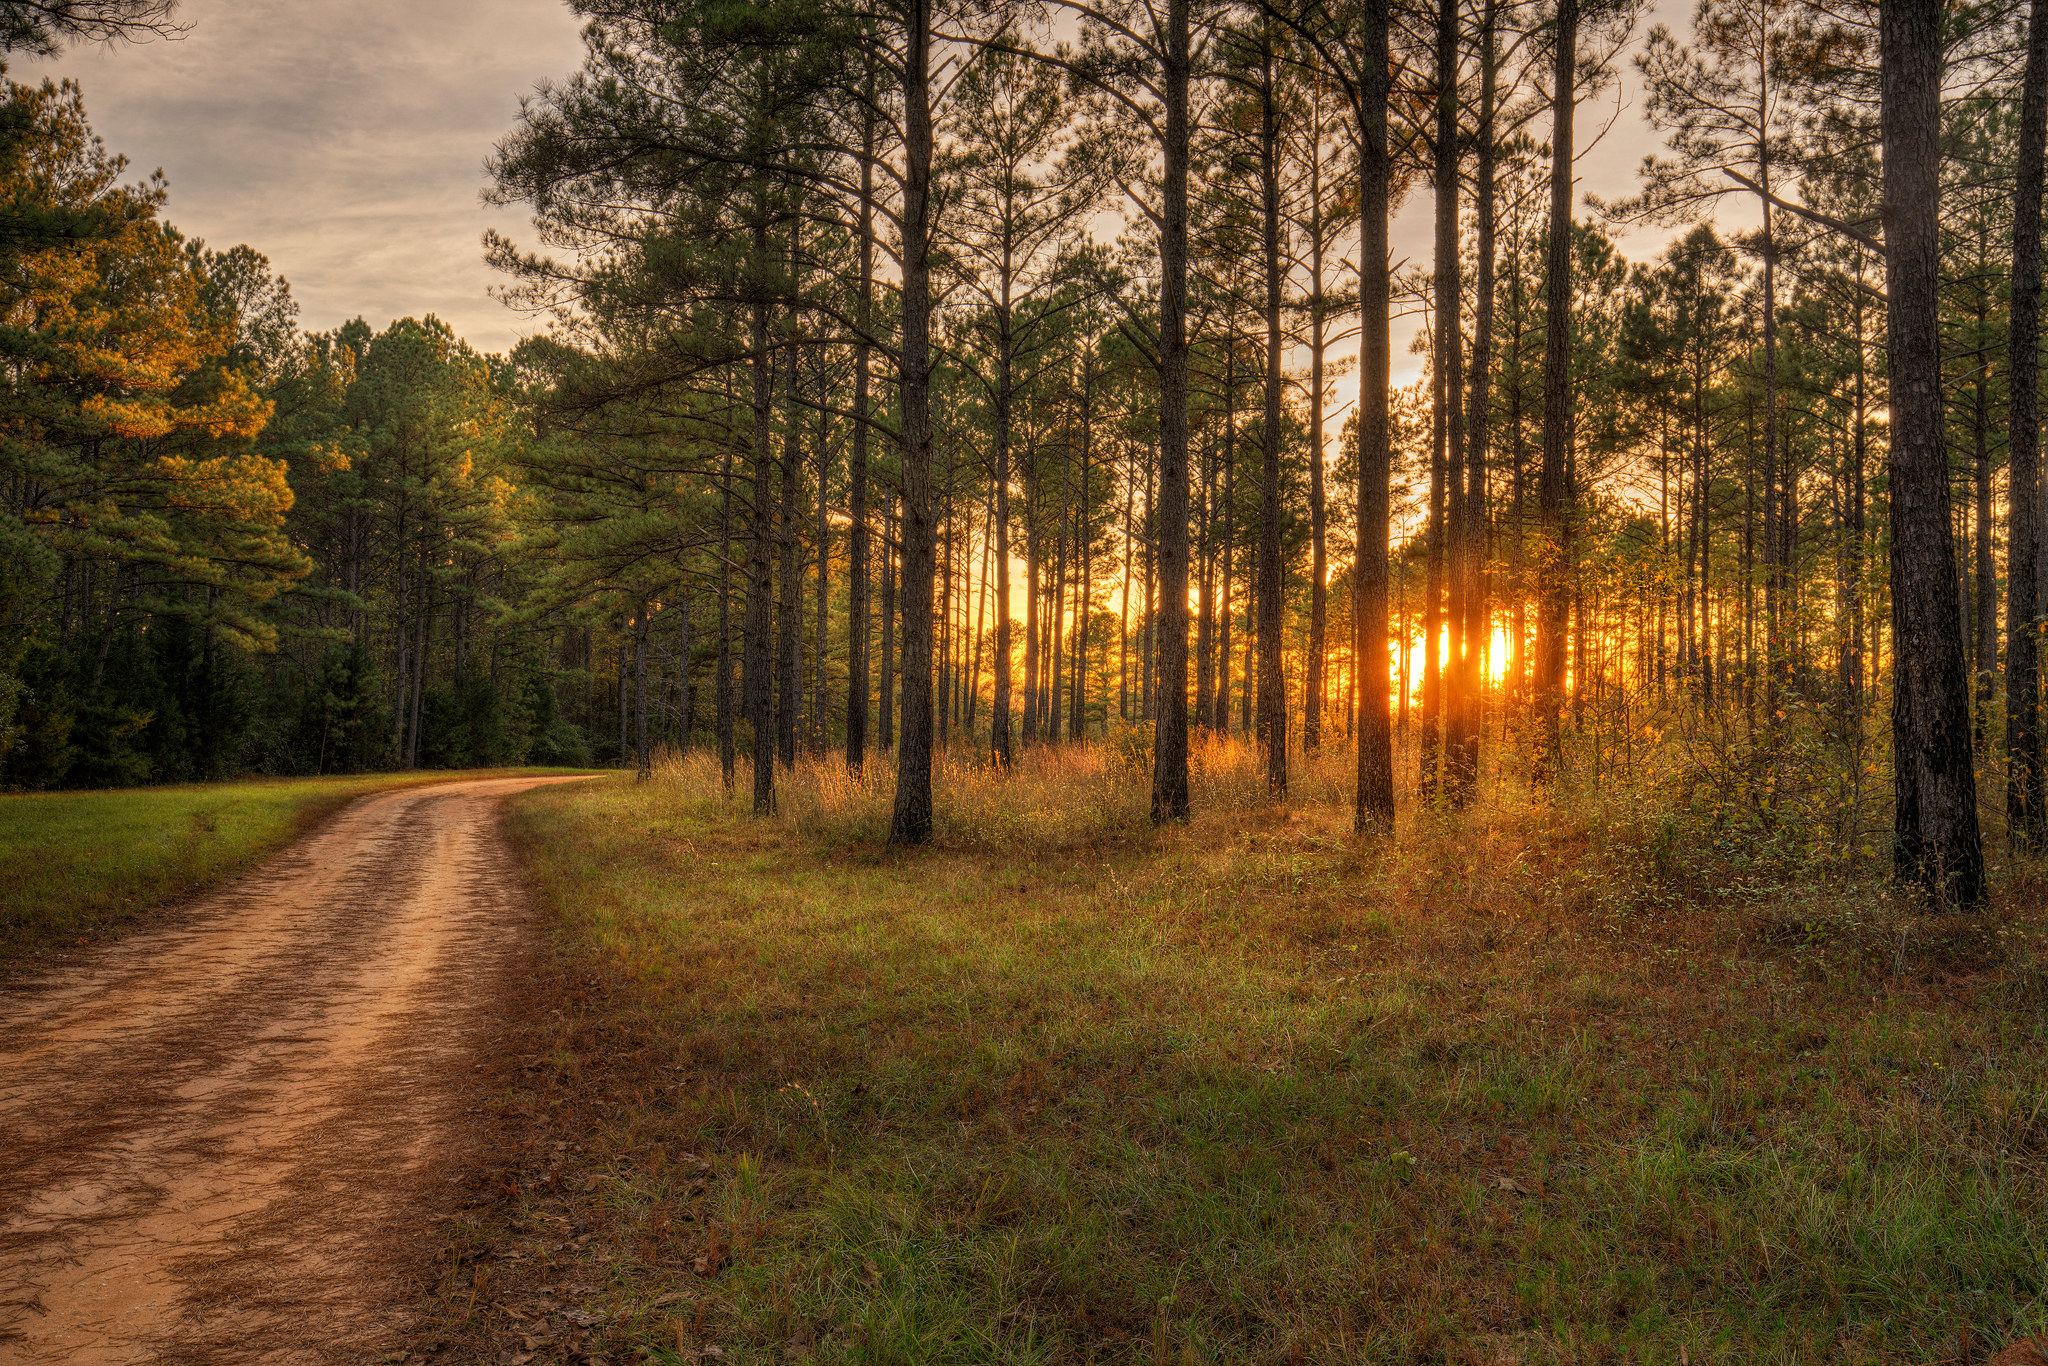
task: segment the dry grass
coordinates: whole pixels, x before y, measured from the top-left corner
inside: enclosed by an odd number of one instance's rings
[[[955,749],[941,753],[934,767],[935,847],[943,851],[989,853],[1051,850],[1150,833],[1149,750],[1091,745],[1023,749],[1008,776],[995,774],[979,753]],[[839,762],[807,760],[792,771],[778,771],[775,814],[759,828],[781,830],[829,849],[875,845],[886,841],[895,791],[895,769],[882,760],[869,765],[864,775],[853,775]],[[1191,794],[1195,805],[1206,812],[1245,812],[1264,805],[1264,775],[1258,756],[1244,745],[1198,742],[1191,757]],[[701,819],[716,819],[731,814],[733,801],[746,802],[751,791],[751,764],[741,760],[731,794],[723,788],[716,756],[701,752],[667,757],[657,765],[655,786]],[[1306,779],[1315,788],[1327,787],[1335,770],[1323,765]]]
[[[550,789],[519,799],[511,822],[590,987],[505,1108],[558,1136],[507,1171],[508,1221],[473,1227],[445,1286],[455,1328],[553,1361],[602,1346],[670,1362],[1962,1362],[2048,1322],[2048,1075],[2037,899],[2000,909],[1964,950],[1868,888],[1746,884],[1672,862],[1654,810],[1618,788],[1568,805],[1404,813],[1395,843],[1351,840],[1340,756],[1312,766],[1284,804],[1263,797],[1252,755],[1226,746],[1204,751],[1193,825],[1153,832],[1143,775],[1106,748],[1035,753],[1011,777],[947,768],[936,850],[885,852],[886,784],[854,784],[825,764],[782,776],[777,816],[752,821],[695,758],[642,785]],[[603,1318],[583,1328],[552,1314],[564,1306]]]

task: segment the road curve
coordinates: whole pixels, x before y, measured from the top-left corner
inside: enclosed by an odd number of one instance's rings
[[[505,990],[505,973],[529,938],[530,916],[496,822],[497,799],[553,779],[514,778],[460,782],[367,796],[253,873],[197,902],[175,927],[139,932],[78,964],[0,987],[0,1361],[78,1366],[139,1362],[323,1362],[351,1359],[390,1340],[412,1295],[379,1263],[396,1237],[417,1227],[452,1162],[465,1106],[476,1098],[468,1072],[491,1013],[474,1007]]]

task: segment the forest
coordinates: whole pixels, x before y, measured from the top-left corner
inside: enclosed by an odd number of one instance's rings
[[[272,80],[249,162],[294,150],[333,71],[384,157],[415,109],[455,110],[516,7],[357,0],[345,43],[308,38],[313,6],[244,44],[263,7],[164,0],[0,0],[0,647],[0,1341],[30,1359],[874,1365],[2048,1363],[2048,767],[2042,650],[2048,579],[2040,404],[2048,6],[1972,0],[1104,0],[571,0],[581,45],[471,139],[479,257],[517,330],[390,307],[376,249],[444,265],[425,238],[349,247],[345,309],[287,204],[270,251],[211,218],[94,132],[90,84],[20,71],[92,40],[227,32],[213,60]],[[150,101],[96,107],[191,110],[200,64],[161,61]]]
[[[891,843],[937,838],[934,771],[1009,770],[1027,750],[1094,745],[1150,777],[1154,821],[1184,820],[1206,744],[1253,744],[1268,794],[1341,752],[1359,833],[1391,831],[1399,797],[1441,807],[1626,784],[1654,795],[1684,836],[1780,868],[1882,868],[1945,905],[1984,901],[1987,855],[2048,839],[2041,730],[2040,212],[2048,23],[2011,5],[1705,0],[1674,30],[1624,0],[931,3],[583,1],[585,67],[536,91],[488,159],[491,200],[530,212],[533,240],[488,236],[504,299],[536,322],[509,355],[478,354],[435,317],[304,332],[288,285],[254,247],[217,250],[172,228],[173,190],[99,142],[75,84],[9,85],[4,112],[9,307],[0,470],[0,783],[27,790],[516,763],[652,767],[664,753],[715,753],[727,790],[772,813],[780,774],[824,762],[892,792]],[[1574,162],[1623,118],[1655,136],[1630,195],[1578,194]],[[1429,207],[1429,258],[1391,260],[1390,222]],[[1616,241],[1648,224],[1669,231],[1660,251],[1630,261]]]

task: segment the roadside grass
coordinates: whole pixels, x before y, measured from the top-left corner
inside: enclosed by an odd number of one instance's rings
[[[965,769],[942,773],[938,848],[883,851],[890,793],[819,766],[783,776],[779,815],[755,822],[701,759],[669,764],[649,784],[544,788],[511,803],[509,818],[583,985],[501,1104],[538,1137],[499,1179],[514,1201],[457,1229],[442,1288],[446,1333],[538,1363],[608,1350],[660,1361],[873,1363],[1262,1362],[1962,1362],[2048,1323],[2048,1056],[2038,894],[1963,925],[1905,913],[1877,886],[1744,888],[1660,872],[1650,822],[1614,794],[1555,808],[1506,801],[1459,815],[1406,811],[1392,846],[1353,843],[1337,755],[1269,803],[1250,754],[1221,746],[1204,751],[1194,824],[1158,834],[1145,823],[1146,777],[1104,750],[1039,753],[1007,780]]]
[[[52,946],[98,937],[162,904],[192,895],[232,878],[282,847],[355,797],[370,791],[488,775],[475,772],[411,772],[331,778],[278,779],[117,790],[0,795],[0,964]],[[519,769],[497,774],[568,771]]]

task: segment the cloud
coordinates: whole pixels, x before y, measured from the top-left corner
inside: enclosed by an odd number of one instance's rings
[[[194,26],[183,40],[74,50],[56,61],[20,64],[18,79],[64,74],[80,81],[96,129],[143,174],[160,166],[170,178],[170,221],[217,247],[250,243],[290,280],[308,328],[330,328],[359,314],[380,328],[393,317],[436,313],[482,350],[501,350],[540,325],[487,297],[497,278],[482,262],[478,237],[489,226],[530,242],[534,236],[520,212],[482,206],[483,162],[493,143],[512,129],[520,97],[540,80],[570,73],[582,60],[577,21],[562,0],[185,0],[180,12]],[[1624,61],[1619,86],[1580,109],[1580,138],[1589,143],[1611,117],[1619,121],[1579,162],[1580,193],[1625,194],[1635,186],[1635,164],[1661,141],[1641,121],[1641,93]],[[1394,256],[1420,265],[1429,260],[1431,197],[1427,183],[1414,186],[1393,227]],[[1396,337],[1395,382],[1411,379],[1423,363],[1406,349],[1416,318],[1403,320]],[[1641,229],[1619,234],[1624,251],[1638,259],[1653,255],[1669,232]],[[1661,19],[1685,31],[1679,0],[1653,0],[1642,26]]]
[[[74,50],[55,60],[14,65],[13,78],[71,77],[81,85],[95,130],[141,174],[162,167],[170,182],[169,221],[220,249],[246,241],[290,280],[307,328],[327,329],[360,314],[378,328],[397,316],[436,313],[482,350],[502,350],[538,324],[487,297],[496,276],[482,263],[479,237],[487,226],[530,238],[521,214],[482,206],[483,162],[493,143],[513,128],[520,96],[542,79],[568,74],[582,59],[577,22],[562,0],[186,0],[179,13],[193,28],[183,40]]]

